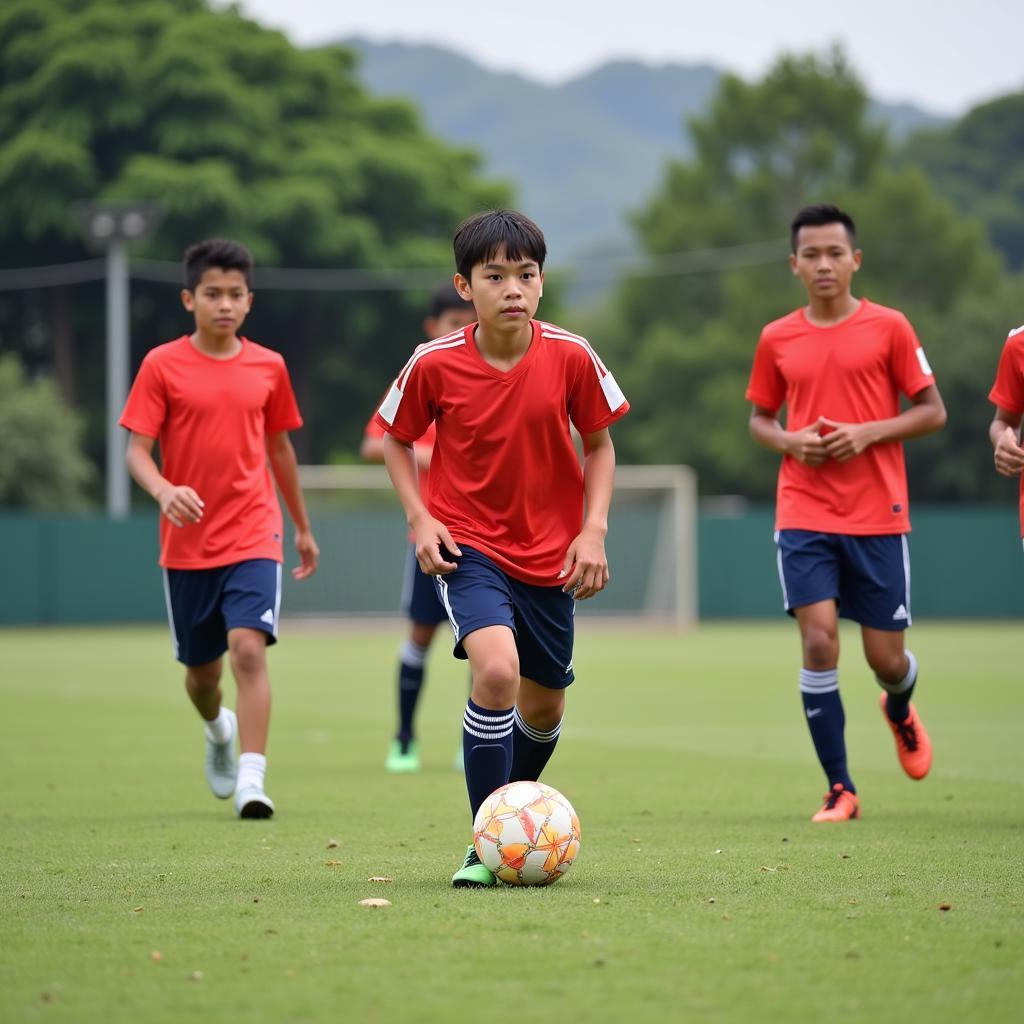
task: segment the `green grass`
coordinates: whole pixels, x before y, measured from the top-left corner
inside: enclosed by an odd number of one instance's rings
[[[447,883],[465,850],[468,812],[462,778],[451,769],[466,686],[465,670],[436,645],[420,720],[425,771],[416,776],[388,777],[381,768],[392,723],[392,668],[400,627],[311,630],[289,625],[271,657],[275,696],[268,787],[280,811],[271,822],[240,822],[204,788],[201,736],[162,629],[37,630],[0,632],[0,1018],[4,1021],[510,1021],[526,1019],[597,1021],[1008,1021],[1017,1018],[1024,985],[1024,754],[1019,625],[925,625],[909,634],[923,670],[917,701],[937,747],[933,774],[920,784],[902,777],[854,631],[844,632],[843,680],[851,764],[863,802],[863,820],[831,827],[809,824],[824,787],[799,710],[796,629],[780,623],[707,626],[688,636],[624,626],[581,625],[564,737],[545,778],[572,798],[584,826],[582,855],[564,882],[545,890],[452,891]],[[394,903],[376,911],[357,904],[372,895]]]

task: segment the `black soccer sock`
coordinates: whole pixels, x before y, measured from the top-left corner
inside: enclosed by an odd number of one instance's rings
[[[508,783],[512,756],[513,708],[494,710],[482,708],[469,699],[464,713],[463,732],[464,767],[471,812],[474,817],[481,804],[493,791]]]
[[[845,726],[845,715],[838,688],[838,670],[834,669],[818,672],[801,668],[799,685],[807,722],[819,761],[827,777],[829,787],[840,782],[848,792],[857,792],[848,772],[844,734]]]
[[[561,728],[561,719],[551,730],[545,731],[536,728],[524,721],[517,706],[514,710],[513,725],[513,743],[512,762],[509,778],[510,782],[529,780],[537,781],[553,753]]]
[[[427,648],[416,643],[411,639],[407,639],[400,652],[398,683],[399,728],[398,738],[402,746],[402,752],[405,753],[413,736],[413,725],[416,708],[424,680],[425,664]]]
[[[905,653],[909,663],[907,672],[903,679],[896,683],[889,683],[876,675],[876,680],[887,694],[886,711],[890,720],[896,724],[905,721],[909,714],[909,708],[911,697],[918,677],[918,662],[911,651],[906,649]]]

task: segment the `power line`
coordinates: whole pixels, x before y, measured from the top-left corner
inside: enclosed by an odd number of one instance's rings
[[[608,260],[586,259],[569,272],[574,282],[608,281],[624,277],[670,277],[764,265],[779,261],[786,245],[785,238],[729,246],[661,254],[642,263]],[[383,269],[257,267],[254,272],[254,287],[265,290],[311,291],[400,291],[433,287],[439,278],[451,273],[451,266],[431,268]],[[90,259],[77,262],[35,267],[0,269],[0,292],[55,287],[102,280],[106,273],[106,259]],[[130,278],[141,281],[181,285],[182,265],[174,261],[131,259],[129,268]]]

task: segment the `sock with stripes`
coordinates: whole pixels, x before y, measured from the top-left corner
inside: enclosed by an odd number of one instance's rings
[[[406,753],[413,736],[413,724],[416,708],[423,684],[427,649],[408,638],[403,645],[400,652],[398,683],[399,731],[397,737],[401,744],[402,753]]]
[[[553,752],[561,729],[561,720],[550,730],[546,731],[535,728],[525,721],[516,706],[513,712],[513,745],[512,760],[509,781],[538,780]]]
[[[827,777],[829,788],[839,782],[849,791],[855,793],[856,789],[848,773],[844,732],[845,728],[845,715],[838,687],[838,669],[819,671],[800,669],[799,685],[807,722],[819,761]]]
[[[469,699],[464,713],[463,734],[464,768],[471,812],[474,817],[482,802],[494,791],[508,782],[512,758],[513,708],[494,710],[482,708]]]
[[[904,678],[896,683],[889,683],[876,675],[876,679],[882,688],[887,694],[886,709],[889,719],[895,723],[903,722],[909,714],[909,708],[911,697],[917,680],[918,670],[917,660],[911,651],[906,649],[905,653],[909,663],[907,672]]]

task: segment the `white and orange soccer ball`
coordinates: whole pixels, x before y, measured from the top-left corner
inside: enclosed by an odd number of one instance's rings
[[[521,781],[507,784],[486,798],[475,816],[473,842],[480,860],[502,881],[511,885],[547,885],[564,876],[579,853],[581,836],[578,816],[569,801],[557,790],[538,782]]]

